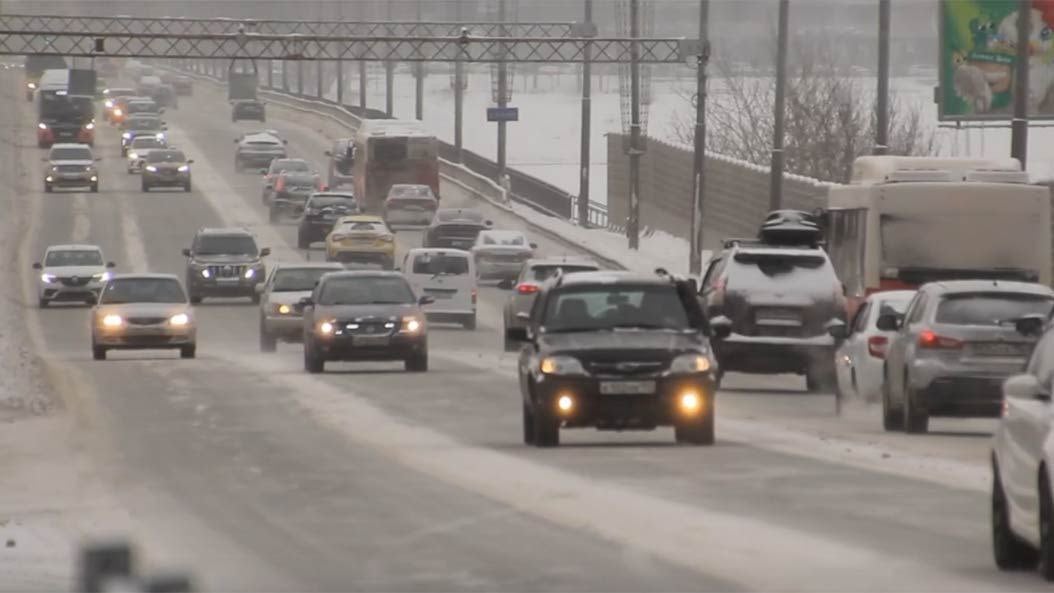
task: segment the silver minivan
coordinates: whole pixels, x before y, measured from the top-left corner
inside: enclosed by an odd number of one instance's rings
[[[478,292],[475,264],[469,252],[456,249],[432,248],[413,248],[405,255],[401,269],[418,297],[429,296],[435,301],[421,307],[429,321],[461,323],[466,329],[475,330]]]

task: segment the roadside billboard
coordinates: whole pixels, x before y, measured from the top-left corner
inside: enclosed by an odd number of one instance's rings
[[[939,87],[936,95],[940,120],[1006,120],[1011,118],[1013,106],[1013,76],[1016,59],[1018,0],[941,0],[940,7]],[[1031,29],[1028,39],[1029,49],[1029,114],[1034,119],[1054,119],[1054,0],[1032,0]]]

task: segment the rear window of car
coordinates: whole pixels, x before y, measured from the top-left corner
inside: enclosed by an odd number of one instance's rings
[[[527,239],[523,234],[515,232],[502,232],[491,231],[481,233],[479,237],[480,243],[485,246],[523,246],[527,245]]]
[[[728,270],[729,282],[741,287],[755,285],[770,285],[774,283],[798,287],[811,291],[820,285],[825,291],[838,280],[833,268],[824,254],[763,252],[742,251],[735,254],[733,258],[734,265]]]
[[[595,271],[599,269],[595,266],[581,265],[538,265],[532,267],[528,273],[528,277],[535,282],[540,283],[555,275],[558,271],[562,270],[565,274],[569,273]]]
[[[438,254],[419,254],[413,258],[412,274],[451,275],[461,275],[468,274],[469,270],[469,262],[467,257],[462,255]]]
[[[305,171],[311,171],[309,166],[305,161],[285,160],[276,161],[272,167],[273,172]],[[258,142],[252,142],[249,144],[255,144]]]
[[[310,206],[316,208],[322,208],[334,206],[343,206],[349,208],[355,208],[357,203],[354,197],[348,196],[317,196],[317,195],[310,198]]]
[[[385,229],[381,223],[364,221],[360,221],[356,222],[351,222],[345,224],[342,230],[349,231],[367,231],[380,232]]]
[[[1032,294],[998,292],[1000,293],[970,293],[946,295],[938,305],[935,318],[936,323],[955,325],[998,326],[1008,321],[1028,315],[1048,315],[1054,305],[1054,298],[1048,296]]]

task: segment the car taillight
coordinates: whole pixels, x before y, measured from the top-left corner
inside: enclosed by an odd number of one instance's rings
[[[918,345],[920,348],[931,349],[945,349],[954,350],[962,348],[963,342],[957,339],[940,336],[929,330],[924,330],[919,334]]]
[[[539,288],[536,284],[525,283],[521,283],[517,286],[517,290],[519,294],[532,294],[538,292]]]
[[[275,190],[279,191],[283,190],[285,186],[285,182],[284,178],[279,178],[276,184]]]
[[[471,292],[471,303],[474,305],[478,304],[477,303],[478,295],[478,290],[474,288],[473,288]]]
[[[886,349],[888,345],[888,338],[885,336],[873,336],[869,338],[867,343],[868,347],[868,352],[873,358],[884,359],[886,353]]]
[[[347,235],[343,234],[334,234],[330,237],[332,241],[338,241],[336,242],[342,241],[348,237]]]

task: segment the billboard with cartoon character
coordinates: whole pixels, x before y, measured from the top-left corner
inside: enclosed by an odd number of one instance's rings
[[[937,95],[940,120],[1010,120],[1013,107],[1013,76],[1016,59],[1018,7],[1022,4],[1017,0],[943,0],[940,4],[940,84]],[[1031,0],[1031,30],[1027,38],[1029,58],[1029,112],[1032,118],[1054,119],[1054,0]]]

